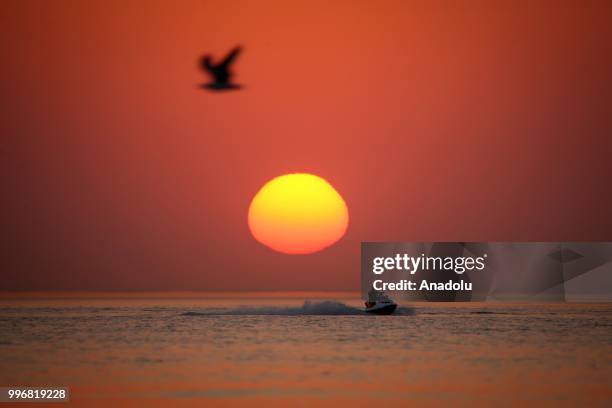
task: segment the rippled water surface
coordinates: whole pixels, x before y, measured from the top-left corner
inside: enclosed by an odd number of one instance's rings
[[[305,406],[349,404],[353,406],[415,402],[437,405],[497,404],[580,405],[612,405],[612,304],[523,304],[489,303],[446,304],[418,303],[402,305],[394,316],[373,316],[362,313],[359,299],[343,293],[141,294],[105,294],[33,295],[25,299],[7,295],[0,299],[0,385],[66,385],[72,389],[72,404],[106,406],[113,404],[152,406],[253,405]]]

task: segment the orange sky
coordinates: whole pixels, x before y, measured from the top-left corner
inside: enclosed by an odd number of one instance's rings
[[[608,2],[539,2],[377,1],[235,1],[229,2],[7,1],[0,12],[1,100],[2,232],[2,289],[177,289],[357,289],[359,285],[359,242],[379,240],[612,240],[612,218],[608,174],[612,174],[611,152],[612,106],[612,5]],[[250,199],[267,180],[286,172],[311,172],[328,179],[347,201],[352,221],[346,236],[336,245],[316,255],[291,256],[274,253],[251,238],[246,220]],[[197,60],[205,51],[220,56],[237,43],[246,48],[235,64],[236,81],[247,86],[243,91],[215,95],[196,88],[207,79],[198,71]]]

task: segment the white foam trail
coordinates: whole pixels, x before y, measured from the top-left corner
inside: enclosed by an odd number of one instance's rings
[[[246,306],[229,309],[221,309],[199,312],[201,311],[189,311],[182,314],[184,316],[217,316],[221,315],[230,316],[263,315],[294,316],[306,316],[310,315],[317,316],[336,316],[359,315],[371,315],[362,309],[344,304],[344,303],[336,301],[305,301],[301,307],[276,307],[272,306],[266,307],[250,307]],[[414,310],[404,307],[399,307],[394,314],[397,315],[412,315]]]

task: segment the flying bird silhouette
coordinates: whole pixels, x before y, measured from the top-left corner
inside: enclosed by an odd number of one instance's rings
[[[214,64],[210,55],[205,55],[201,58],[200,63],[201,67],[205,72],[213,77],[213,82],[201,84],[201,87],[209,90],[216,91],[238,89],[242,86],[231,82],[232,72],[228,69],[241,51],[243,47],[237,46],[229,52],[229,53],[221,62]]]

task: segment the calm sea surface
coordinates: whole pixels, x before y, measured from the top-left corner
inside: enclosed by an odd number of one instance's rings
[[[238,406],[403,405],[410,403],[433,405],[575,405],[612,406],[612,304],[413,303],[403,305],[394,316],[366,316],[355,293],[286,293],[243,293],[31,294],[26,298],[7,293],[0,297],[0,386],[70,386],[72,406],[205,406],[234,405]]]

